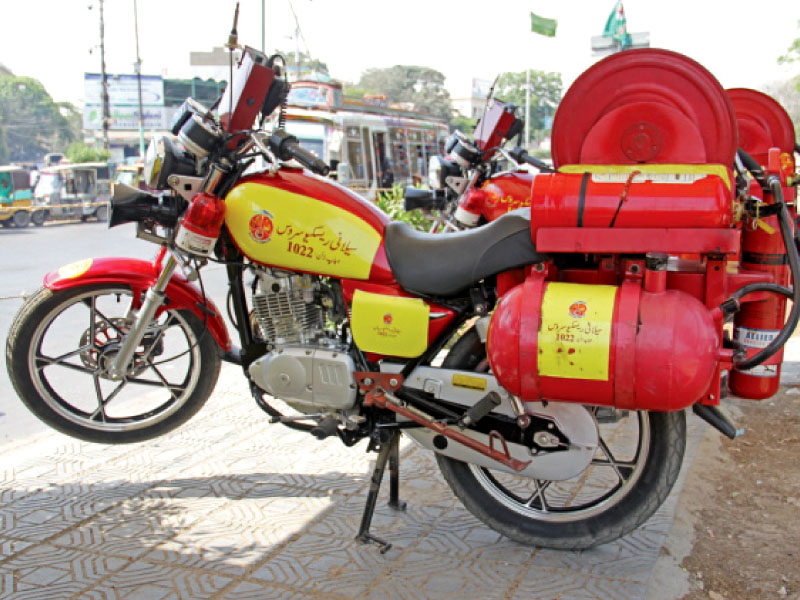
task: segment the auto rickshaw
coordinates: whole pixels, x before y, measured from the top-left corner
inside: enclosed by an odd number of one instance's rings
[[[114,185],[121,183],[146,191],[150,190],[144,180],[144,163],[129,164],[121,165],[116,168],[114,180]]]
[[[110,168],[106,163],[78,163],[54,166],[42,172],[35,191],[35,197],[45,203],[51,216],[57,218],[73,218],[85,221],[92,217],[104,222],[108,215],[108,202],[111,196]]]
[[[0,171],[0,226],[9,227],[25,228],[31,221],[37,226],[41,226],[47,218],[46,210],[33,208],[33,194],[30,183],[30,173],[19,166],[1,166]]]

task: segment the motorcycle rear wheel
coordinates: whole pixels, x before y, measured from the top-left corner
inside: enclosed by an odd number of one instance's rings
[[[57,291],[41,288],[25,302],[12,323],[6,346],[6,361],[10,379],[23,403],[43,422],[67,435],[97,443],[126,443],[144,441],[171,431],[191,418],[205,403],[215,386],[220,370],[219,350],[211,335],[204,333],[202,320],[186,310],[168,311],[152,322],[142,343],[136,351],[132,368],[122,381],[112,381],[106,373],[130,322],[131,289],[123,285],[103,284]]]
[[[533,546],[569,550],[587,549],[619,538],[629,533],[646,521],[665,500],[678,476],[685,448],[686,422],[684,412],[661,413],[641,411],[630,413],[609,427],[603,423],[599,427],[601,446],[588,468],[579,476],[563,482],[536,480],[487,469],[438,454],[437,461],[445,480],[466,508],[491,528],[516,541]],[[488,367],[484,346],[474,330],[469,330],[453,347],[444,362],[443,367],[487,371]],[[597,408],[587,407],[593,413]]]

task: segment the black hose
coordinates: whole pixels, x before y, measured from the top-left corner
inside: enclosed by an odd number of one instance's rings
[[[754,355],[734,364],[738,370],[746,370],[762,363],[778,351],[788,340],[794,331],[800,318],[800,259],[791,228],[790,219],[783,197],[781,182],[779,177],[772,175],[766,179],[765,183],[772,192],[775,203],[781,207],[778,217],[782,239],[789,261],[789,265],[792,278],[792,293],[791,297],[793,304],[789,317],[777,336],[764,348]],[[783,286],[777,286],[766,291],[771,291],[785,295]],[[750,287],[752,292],[758,284],[742,287],[740,297],[747,293],[746,288]],[[759,284],[763,286],[770,284]]]
[[[754,178],[766,191],[768,186],[764,179],[764,174],[763,169],[753,157],[741,148],[737,148],[737,153],[742,162],[747,169],[752,174]]]
[[[762,291],[775,293],[791,299],[795,292],[790,288],[773,283],[753,283],[742,287],[731,295],[731,299],[738,300],[751,293]]]

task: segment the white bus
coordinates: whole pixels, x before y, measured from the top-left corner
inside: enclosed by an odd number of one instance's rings
[[[286,111],[286,130],[297,137],[303,146],[316,154],[330,165],[340,182],[356,190],[373,192],[377,189],[391,187],[392,183],[410,184],[425,181],[427,177],[427,167],[430,156],[443,153],[444,142],[449,134],[447,122],[426,115],[343,99],[341,84],[333,82],[298,81],[292,84]]]

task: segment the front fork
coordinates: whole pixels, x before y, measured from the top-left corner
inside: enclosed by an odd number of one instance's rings
[[[118,352],[108,369],[108,375],[111,380],[120,381],[126,377],[135,352],[145,335],[149,325],[164,302],[166,297],[165,291],[178,263],[174,255],[170,254],[156,282],[147,291],[143,302],[128,333],[121,344]]]

